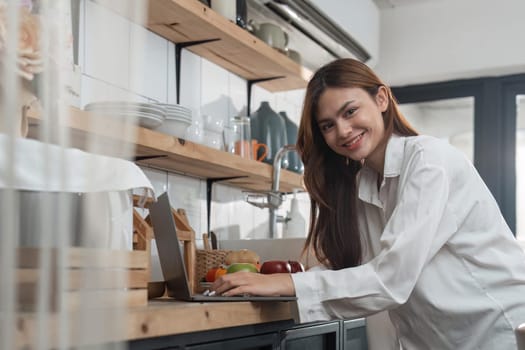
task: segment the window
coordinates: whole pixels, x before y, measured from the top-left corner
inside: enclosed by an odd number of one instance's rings
[[[525,247],[525,74],[508,76],[470,79],[393,88],[394,95],[399,101],[401,110],[410,123],[422,134],[427,134],[446,139],[453,145],[463,151],[473,163],[495,198],[511,230]]]

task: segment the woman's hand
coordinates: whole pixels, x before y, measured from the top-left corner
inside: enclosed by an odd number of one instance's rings
[[[291,275],[287,273],[267,274],[262,274],[243,271],[224,275],[217,279],[213,284],[211,289],[220,295],[229,296],[244,294],[263,296],[295,296],[295,290]]]

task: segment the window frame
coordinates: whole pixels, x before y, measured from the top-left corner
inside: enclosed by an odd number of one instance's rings
[[[495,198],[506,221],[514,235],[516,235],[516,121],[516,115],[515,98],[516,94],[525,94],[525,73],[505,76],[474,78],[396,87],[391,88],[395,97],[400,104],[424,102],[465,97],[474,97],[474,165],[490,190]]]

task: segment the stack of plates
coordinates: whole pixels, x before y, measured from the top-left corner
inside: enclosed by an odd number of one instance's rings
[[[192,114],[191,109],[188,108],[181,105],[175,104],[163,104],[159,103],[155,105],[157,106],[164,109],[166,114],[166,119],[178,120],[190,122],[191,123],[192,118]]]
[[[185,138],[185,134],[187,129],[192,123],[192,113],[190,109],[180,105],[176,104],[157,104],[157,106],[165,110],[165,114],[166,120],[158,130],[177,137],[181,138]]]
[[[110,101],[106,102],[98,102],[87,104],[84,109],[90,111],[108,115],[124,119],[136,118],[139,125],[148,128],[153,129],[162,125],[165,119],[166,112],[165,108],[157,104],[149,103],[118,101]]]

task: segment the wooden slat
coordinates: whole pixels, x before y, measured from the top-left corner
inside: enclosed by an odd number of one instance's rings
[[[65,277],[67,284],[66,290],[81,290],[132,288],[146,288],[149,280],[149,277],[146,269],[66,269],[63,273],[68,275]],[[17,281],[21,288],[27,289],[35,291],[44,271],[37,269],[24,268],[22,269],[17,269]],[[57,283],[56,269],[45,278],[49,278],[50,286],[54,291]]]
[[[56,311],[60,309],[60,305],[63,305],[65,311],[73,311],[81,309],[86,310],[90,308],[112,308],[116,310],[119,308],[127,308],[143,306],[147,306],[147,289],[108,289],[104,290],[83,290],[62,292],[60,295],[57,293],[51,294],[48,304],[51,310]],[[27,288],[19,290],[17,295],[20,309],[26,311],[32,311],[36,309],[38,302],[38,298],[33,289]],[[63,302],[59,301],[62,297]]]
[[[248,80],[282,76],[283,78],[258,84],[271,92],[304,88],[311,76],[312,72],[293,61],[285,55],[274,49],[247,31],[239,27],[197,0],[151,0],[147,1],[148,11],[148,16],[145,22],[137,19],[129,10],[129,4],[121,1],[107,0],[98,0],[101,4],[140,24],[144,25],[157,34],[175,43],[213,39],[221,39],[214,42],[187,47],[189,50]]]
[[[140,196],[135,194],[133,196],[133,204],[135,207],[139,207],[140,202],[144,199]],[[145,199],[144,207],[147,208],[148,208],[151,203],[153,203],[154,199],[150,197],[149,197]]]
[[[142,251],[105,250],[73,247],[64,250],[64,262],[60,266],[64,268],[103,268],[107,269],[116,268],[143,269],[148,266],[149,258],[148,252]],[[44,248],[18,248],[18,268],[38,268],[40,265],[40,258]],[[58,248],[50,248],[49,253],[51,257],[51,262],[55,267],[60,258]]]
[[[180,241],[190,241],[192,240],[193,232],[190,231],[180,230],[177,229],[177,235]]]
[[[133,227],[134,229],[140,237],[139,242],[139,246],[135,250],[147,250],[147,241],[153,238],[153,230],[151,227],[141,215],[134,209],[133,212]]]
[[[172,209],[172,211],[177,228],[179,228],[182,230],[188,231],[192,232],[193,230],[189,223],[188,219],[184,210],[185,209],[178,209],[176,210]]]

